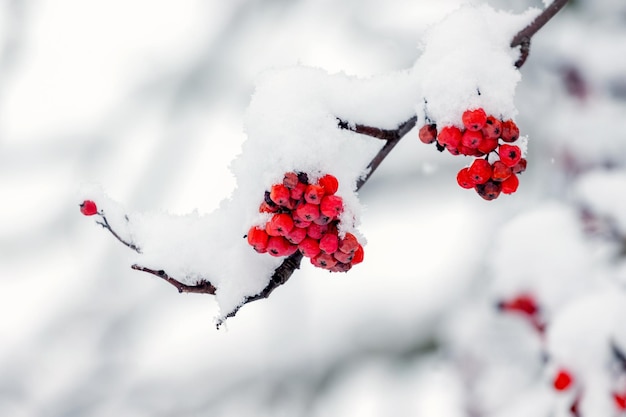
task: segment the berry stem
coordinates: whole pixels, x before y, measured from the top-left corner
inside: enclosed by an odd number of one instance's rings
[[[108,230],[116,239],[126,246],[138,253],[141,253],[141,250],[138,246],[131,242],[129,242],[120,237],[119,234],[114,231],[108,222],[106,217],[102,211],[97,214],[101,217],[102,221],[96,221],[96,223],[100,225],[104,228]],[[128,222],[128,218],[129,217],[125,216],[126,221]]]

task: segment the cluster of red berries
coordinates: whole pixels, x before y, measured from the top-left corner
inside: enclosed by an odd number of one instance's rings
[[[313,265],[334,272],[346,272],[354,265],[363,261],[364,253],[363,248],[356,237],[351,232],[340,238],[338,228],[340,214],[344,211],[343,199],[336,194],[338,187],[338,180],[330,174],[323,175],[316,183],[309,183],[308,176],[304,173],[288,172],[281,183],[274,184],[269,191],[265,191],[265,197],[259,208],[259,212],[273,214],[263,227],[254,226],[249,229],[247,236],[248,243],[259,253],[267,253],[277,257],[288,256],[299,250],[305,256],[311,259]]]
[[[469,167],[461,169],[457,175],[457,182],[462,188],[473,189],[483,198],[487,200],[492,200],[498,197],[500,193],[511,194],[517,190],[519,183],[517,175],[526,169],[526,159],[522,158],[522,153],[519,147],[511,144],[519,138],[519,130],[516,124],[511,120],[502,121],[491,115],[487,115],[481,107],[477,109],[465,111],[462,116],[463,129],[453,126],[445,126],[438,132],[436,124],[426,124],[419,130],[419,137],[422,142],[428,144],[436,142],[440,151],[446,149],[453,155],[462,155],[478,157]],[[491,157],[489,155],[496,155],[498,159]]]

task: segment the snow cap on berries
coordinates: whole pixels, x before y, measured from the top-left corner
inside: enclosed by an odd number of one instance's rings
[[[423,53],[414,66],[414,76],[418,81],[421,98],[416,102],[418,121],[421,125],[431,120],[442,126],[453,125],[460,127],[463,113],[469,109],[482,108],[488,114],[494,114],[506,119],[514,117],[517,112],[513,100],[516,86],[522,77],[514,65],[519,56],[518,49],[510,47],[510,41],[517,32],[522,29],[539,13],[539,9],[531,9],[519,15],[495,10],[487,5],[476,7],[467,5],[459,8],[430,29],[425,36],[422,47]]]

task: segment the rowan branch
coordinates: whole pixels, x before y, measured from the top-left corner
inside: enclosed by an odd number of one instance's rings
[[[384,145],[367,166],[368,170],[366,175],[357,181],[356,187],[358,191],[365,184],[388,155],[404,136],[416,126],[418,116],[414,116],[399,124],[398,129],[384,129],[361,124],[353,124],[337,117],[339,128],[347,130],[386,141]],[[239,310],[244,305],[257,300],[268,298],[275,289],[287,282],[296,270],[300,268],[303,256],[299,251],[287,258],[277,267],[265,288],[257,294],[246,298],[241,305],[225,315],[217,324],[218,329],[227,318],[235,316]],[[515,35],[510,44],[512,48],[520,46],[520,57],[514,66],[519,69],[525,63],[530,51],[530,40],[546,23],[564,7],[568,0],[556,0],[549,6],[526,27]],[[130,268],[157,276],[177,288],[179,293],[195,293],[215,295],[217,289],[208,281],[202,278],[196,285],[186,285],[171,277],[163,270],[156,270],[135,264]],[[98,213],[103,221],[97,223],[109,231],[119,241],[137,253],[141,253],[140,248],[135,244],[122,239],[111,227],[103,213]]]
[[[568,3],[568,0],[555,0],[527,26],[515,35],[510,44],[511,48],[514,48],[520,46],[520,57],[514,66],[519,69],[525,62],[529,54],[530,48],[530,42],[532,37],[550,20]]]

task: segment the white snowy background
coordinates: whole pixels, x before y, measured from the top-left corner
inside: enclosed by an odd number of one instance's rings
[[[464,3],[478,5],[484,1],[330,0],[148,1],[0,1],[0,380],[0,415],[15,416],[484,416],[567,415],[573,392],[555,393],[550,383],[555,368],[566,365],[586,387],[579,407],[584,416],[617,416],[609,392],[626,388],[610,370],[609,340],[626,349],[626,331],[618,317],[624,317],[626,272],[616,235],[626,235],[626,6],[621,0],[576,0],[536,35],[515,96],[520,132],[529,136],[529,163],[517,193],[488,203],[455,184],[456,171],[468,162],[420,143],[414,130],[402,141],[358,195],[363,208],[359,230],[367,239],[365,262],[346,274],[331,274],[306,265],[268,299],[248,304],[218,332],[213,323],[219,308],[211,295],[178,295],[174,288],[155,277],[129,269],[134,254],[77,210],[84,184],[99,183],[107,194],[133,212],[210,213],[236,187],[229,166],[242,149],[245,117],[259,75],[268,69],[304,65],[357,77],[380,76],[412,67],[420,54],[418,47],[427,28]],[[497,313],[496,300],[524,291],[536,293],[550,325],[544,343],[521,318]],[[544,2],[491,0],[488,5],[520,13]],[[385,107],[392,108],[403,100],[385,96]],[[581,206],[596,216],[581,223]]]

